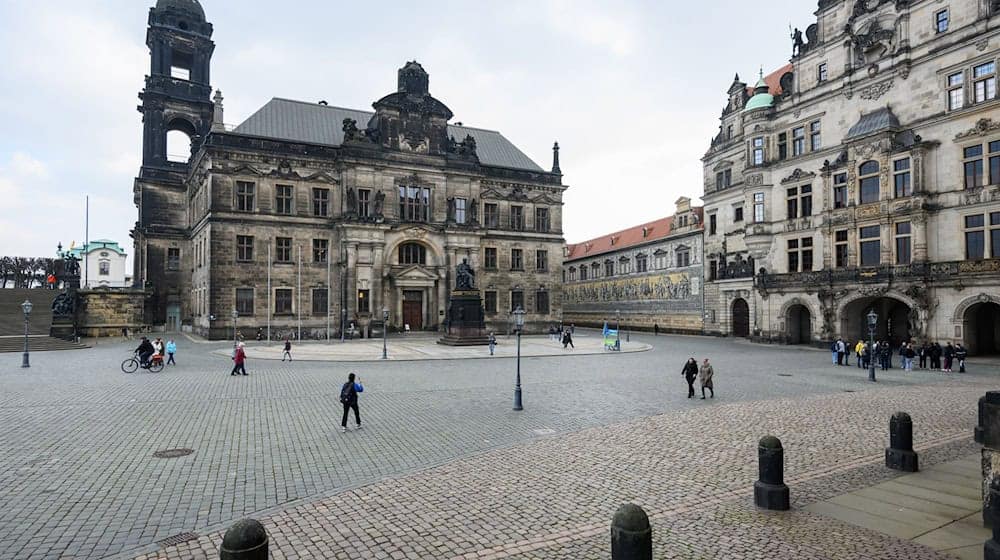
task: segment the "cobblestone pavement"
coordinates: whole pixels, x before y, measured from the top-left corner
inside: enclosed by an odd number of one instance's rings
[[[21,371],[19,355],[0,355],[0,517],[0,558],[70,558],[131,557],[157,548],[154,543],[188,530],[207,535],[153,555],[182,559],[213,548],[217,530],[246,515],[263,516],[273,537],[275,557],[446,558],[476,551],[496,551],[496,556],[601,558],[610,515],[620,502],[634,499],[648,508],[658,529],[678,518],[677,528],[657,532],[658,543],[707,541],[685,558],[710,557],[727,539],[701,537],[697,523],[686,534],[681,528],[713,511],[741,511],[756,468],[752,461],[757,437],[771,431],[786,441],[789,478],[806,477],[792,489],[798,492],[824,477],[866,482],[885,475],[877,468],[890,412],[902,407],[914,415],[917,442],[963,446],[968,453],[975,401],[999,372],[995,368],[951,380],[937,373],[892,371],[871,386],[858,368],[830,366],[825,352],[694,337],[643,337],[653,352],[522,359],[525,412],[511,412],[514,360],[345,364],[248,361],[249,377],[230,377],[230,360],[212,353],[221,345],[180,343],[179,366],[160,374],[121,374],[117,364],[130,353],[123,344],[32,356],[33,368]],[[361,373],[366,386],[361,406],[367,430],[339,434],[338,388],[349,368]],[[688,355],[714,357],[717,399],[688,401],[679,368]],[[927,557],[925,550],[872,535],[871,542],[916,558]],[[179,459],[154,459],[154,450],[182,447],[196,450]],[[862,543],[847,528],[826,535],[834,548],[840,534],[847,546]],[[753,522],[800,524],[809,517],[784,515]],[[760,540],[751,523],[739,521],[740,531]]]

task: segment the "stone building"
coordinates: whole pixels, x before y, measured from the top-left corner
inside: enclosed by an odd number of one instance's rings
[[[150,10],[147,40],[153,64],[141,96],[144,127],[142,168],[133,188],[140,217],[135,227],[135,277],[150,293],[146,321],[159,325],[176,321],[212,338],[231,336],[233,309],[244,335],[269,326],[274,336],[322,338],[341,331],[341,324],[355,323],[362,329],[380,322],[385,308],[390,329],[437,330],[444,319],[456,265],[466,258],[474,266],[491,328],[504,328],[510,308],[525,307],[528,329],[537,329],[561,318],[560,270],[563,184],[555,145],[551,170],[544,170],[498,132],[449,123],[453,112],[429,93],[429,75],[414,61],[398,71],[398,90],[380,98],[371,112],[274,98],[236,128],[224,126],[221,92],[212,93],[209,77],[213,30],[197,0],[161,0]],[[168,137],[180,133],[190,139],[190,151],[176,161],[167,154]]]
[[[72,247],[66,251],[80,261],[81,277],[81,283],[86,288],[96,288],[125,287],[130,285],[131,278],[126,267],[127,255],[124,249],[115,241],[104,239],[98,239],[77,247]]]
[[[833,337],[867,338],[866,314],[873,308],[878,314],[877,336],[899,342],[907,339],[964,342],[972,353],[1000,353],[1000,211],[1000,100],[997,95],[997,66],[1000,55],[1000,1],[975,0],[947,3],[917,0],[819,0],[816,23],[794,33],[791,63],[760,79],[751,90],[737,77],[729,87],[719,133],[704,157],[707,332],[795,343],[820,343]]]
[[[692,207],[690,199],[680,198],[674,215],[579,243],[567,246],[563,266],[563,323],[599,327],[607,320],[612,326],[619,319],[624,327],[638,329],[683,333],[701,333],[703,328],[703,268],[702,207]]]

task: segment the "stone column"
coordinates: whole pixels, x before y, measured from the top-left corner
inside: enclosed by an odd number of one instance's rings
[[[381,321],[383,307],[393,312],[389,302],[385,297],[383,290],[383,247],[379,245],[371,247],[372,255],[372,267],[370,292],[373,297],[373,304],[377,302],[377,308],[372,309],[373,314],[377,314]],[[390,323],[395,318],[390,314]]]
[[[348,325],[354,319],[354,315],[357,311],[357,298],[358,292],[357,279],[358,243],[347,243],[347,263],[345,284],[347,288],[347,296],[346,307],[348,311],[347,316]]]

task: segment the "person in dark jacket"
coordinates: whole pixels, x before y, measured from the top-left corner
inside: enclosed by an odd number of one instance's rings
[[[935,342],[931,344],[929,351],[930,361],[930,369],[937,370],[941,368],[941,361],[942,349],[938,342]]]
[[[698,375],[699,371],[698,365],[695,359],[692,357],[687,361],[682,370],[682,375],[688,383],[688,398],[694,397],[695,395],[694,383]]]
[[[918,350],[919,362],[919,369],[927,369],[927,361],[929,352],[929,348],[925,340],[920,346]]]
[[[284,362],[286,358],[290,361],[292,361],[292,357],[290,353],[291,351],[291,343],[287,336],[284,342],[283,353],[282,361]]]
[[[955,351],[954,347],[952,345],[949,341],[943,351],[944,363],[942,369],[943,372],[950,373],[952,372],[952,368]]]
[[[230,374],[234,376],[240,374],[245,376],[248,375],[245,368],[245,364],[246,356],[244,348],[244,343],[240,342],[235,349],[233,355],[234,366]]]
[[[966,373],[966,367],[965,360],[967,356],[967,351],[961,343],[957,343],[955,350],[955,358],[958,362],[959,366],[959,373]]]
[[[141,367],[145,368],[149,367],[149,363],[150,357],[154,354],[155,350],[151,342],[146,337],[142,337],[139,346],[134,350],[139,356]]]
[[[365,391],[360,379],[353,372],[348,375],[348,381],[342,385],[340,400],[343,406],[342,427],[342,432],[347,433],[347,422],[350,410],[353,410],[356,422],[356,429],[362,429],[359,412],[358,401],[358,393]]]

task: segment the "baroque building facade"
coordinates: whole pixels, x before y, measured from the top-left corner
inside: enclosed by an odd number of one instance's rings
[[[677,201],[674,215],[579,243],[567,245],[563,266],[563,321],[567,324],[600,327],[606,322],[613,327],[618,321],[625,328],[699,334],[703,331],[703,263],[702,208],[692,206],[689,198],[682,198]]]
[[[730,87],[719,130],[704,158],[707,332],[794,343],[822,343],[836,337],[868,339],[865,315],[872,309],[878,313],[877,337],[900,343],[907,340],[962,342],[975,354],[1000,354],[1000,155],[1000,99],[997,95],[997,66],[1000,62],[1000,1],[974,0],[946,3],[927,0],[819,0],[816,22],[803,33],[795,30],[792,62],[749,87],[737,77]]]
[[[477,273],[476,286],[483,292],[488,326],[502,329],[512,308],[525,308],[527,330],[539,330],[560,319],[562,299],[559,266],[562,248],[562,177],[555,145],[551,170],[544,170],[498,132],[449,123],[453,113],[429,92],[429,76],[416,61],[398,70],[398,89],[373,103],[374,112],[275,98],[235,128],[224,126],[221,92],[212,93],[209,77],[213,30],[197,0],[161,0],[150,10],[147,40],[152,62],[139,109],[144,118],[143,163],[133,191],[140,216],[135,227],[135,280],[147,290],[146,321],[155,324],[179,324],[212,338],[230,337],[235,324],[244,333],[267,327],[276,336],[326,337],[352,323],[362,329],[381,325],[384,312],[388,312],[388,329],[435,330],[442,328],[457,265],[466,259]],[[191,139],[191,152],[173,162],[167,152],[167,137],[179,131]]]

